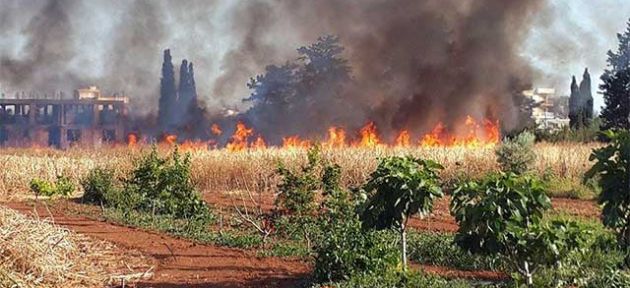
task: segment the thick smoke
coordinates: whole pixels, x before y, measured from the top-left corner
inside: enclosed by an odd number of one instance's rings
[[[312,42],[319,36],[327,34],[338,35],[346,49],[345,54],[352,68],[353,82],[343,96],[357,105],[354,111],[337,111],[334,106],[320,116],[325,120],[336,118],[334,114],[347,113],[343,125],[353,128],[370,119],[376,121],[384,132],[404,128],[424,132],[438,120],[451,124],[467,116],[500,118],[507,128],[517,125],[514,95],[544,74],[531,68],[521,55],[521,49],[534,20],[539,23],[547,2],[543,0],[398,0],[346,0],[158,1],[88,1],[61,0],[35,1],[0,0],[0,91],[69,92],[80,86],[96,84],[110,94],[123,92],[132,98],[134,111],[144,114],[157,110],[162,49],[172,49],[175,64],[185,58],[195,63],[199,97],[211,112],[219,112],[223,107],[248,109],[240,100],[248,96],[246,85],[248,78],[264,72],[264,66],[295,60],[295,48]],[[318,125],[319,122],[295,123],[298,132],[301,126]]]

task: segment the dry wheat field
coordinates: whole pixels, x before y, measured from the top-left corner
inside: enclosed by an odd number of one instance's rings
[[[78,184],[81,178],[91,169],[98,167],[111,167],[122,174],[130,169],[136,158],[151,148],[147,146],[134,148],[116,147],[100,149],[73,148],[63,151],[51,149],[31,148],[1,149],[0,154],[0,194],[5,201],[31,196],[29,192],[29,181],[35,177],[52,180],[58,175],[66,175]],[[240,190],[263,192],[274,188],[277,182],[272,173],[280,161],[289,166],[299,166],[305,161],[306,149],[289,149],[269,148],[233,152],[222,149],[216,150],[182,149],[191,156],[193,181],[202,193],[225,192]],[[361,183],[375,167],[379,158],[394,155],[411,155],[440,162],[445,168],[442,172],[442,178],[446,183],[460,176],[476,177],[498,169],[493,148],[480,148],[474,149],[459,147],[414,148],[352,148],[322,149],[324,159],[342,166],[343,182],[349,186]],[[589,156],[591,152],[599,144],[562,143],[558,144],[540,143],[534,149],[537,157],[533,169],[538,175],[550,175],[579,182],[585,171],[590,167]],[[164,154],[174,147],[162,145],[158,148]]]

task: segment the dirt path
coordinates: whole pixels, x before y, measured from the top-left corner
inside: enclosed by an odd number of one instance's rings
[[[63,226],[82,234],[114,243],[123,247],[135,249],[156,260],[155,274],[152,279],[144,283],[138,283],[138,287],[294,287],[307,276],[310,270],[307,264],[299,261],[293,261],[272,257],[259,258],[251,252],[208,245],[197,245],[191,242],[159,234],[88,219],[84,217],[70,216],[54,209],[52,213],[56,224]],[[33,207],[22,203],[4,203],[3,205],[19,211],[25,214],[33,214]],[[43,209],[37,209],[40,216],[49,214]]]

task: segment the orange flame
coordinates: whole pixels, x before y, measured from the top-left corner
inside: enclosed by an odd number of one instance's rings
[[[211,125],[211,130],[212,134],[218,136],[222,134],[222,131],[219,125],[215,123]]]
[[[411,142],[410,137],[411,139],[409,132],[406,130],[402,130],[399,134],[396,139],[396,146],[403,147],[409,147]]]
[[[252,145],[252,148],[257,149],[265,149],[267,147],[266,143],[262,137],[260,136],[258,136]]]
[[[170,145],[173,145],[177,143],[177,135],[169,134],[165,134],[163,138],[163,142]]]
[[[423,136],[420,142],[420,146],[424,147],[455,146],[474,148],[477,147],[491,147],[497,144],[500,140],[499,131],[499,122],[497,121],[493,122],[487,119],[483,120],[483,127],[473,118],[471,116],[467,116],[463,124],[464,135],[450,134],[442,123],[438,123],[431,132]]]
[[[346,137],[346,133],[344,129],[336,127],[330,127],[328,130],[328,138],[326,142],[324,144],[325,147],[334,148],[338,148],[343,147],[347,144],[345,142]]]
[[[296,135],[292,136],[286,137],[283,138],[283,148],[290,148],[294,149],[299,148],[309,148],[311,145],[309,141],[307,140],[303,140]]]
[[[227,144],[226,148],[230,151],[242,151],[248,147],[248,139],[253,133],[253,129],[247,127],[246,125],[239,121],[236,125],[236,129],[233,135],[232,135],[230,143]]]
[[[361,127],[360,134],[361,138],[358,144],[356,144],[360,147],[369,148],[373,148],[379,145],[380,144],[379,135],[378,137],[376,126],[374,122],[368,122],[362,129]]]
[[[129,133],[127,136],[127,141],[128,147],[135,147],[138,141],[137,135],[134,133]]]

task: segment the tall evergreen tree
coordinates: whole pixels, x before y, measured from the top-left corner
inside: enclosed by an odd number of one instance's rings
[[[163,54],[162,75],[160,86],[160,94],[158,112],[158,126],[164,131],[169,130],[173,124],[173,116],[174,108],[176,107],[177,95],[175,80],[174,68],[172,62],[172,58],[170,53],[170,49],[166,49]]]
[[[601,78],[604,83],[600,86],[604,99],[604,106],[601,113],[601,117],[603,121],[602,129],[618,128],[623,129],[630,129],[630,122],[628,118],[630,117],[630,20],[628,23],[626,31],[617,35],[619,41],[619,45],[617,51],[608,51],[608,66]]]
[[[580,97],[581,101],[582,108],[583,122],[583,126],[589,126],[592,121],[594,112],[593,111],[593,100],[591,84],[591,78],[587,68],[586,68],[583,75],[583,78],[579,86]]]
[[[579,88],[575,77],[573,75],[571,85],[571,92],[569,100],[569,114],[570,126],[573,130],[581,127],[581,119],[580,95]]]

